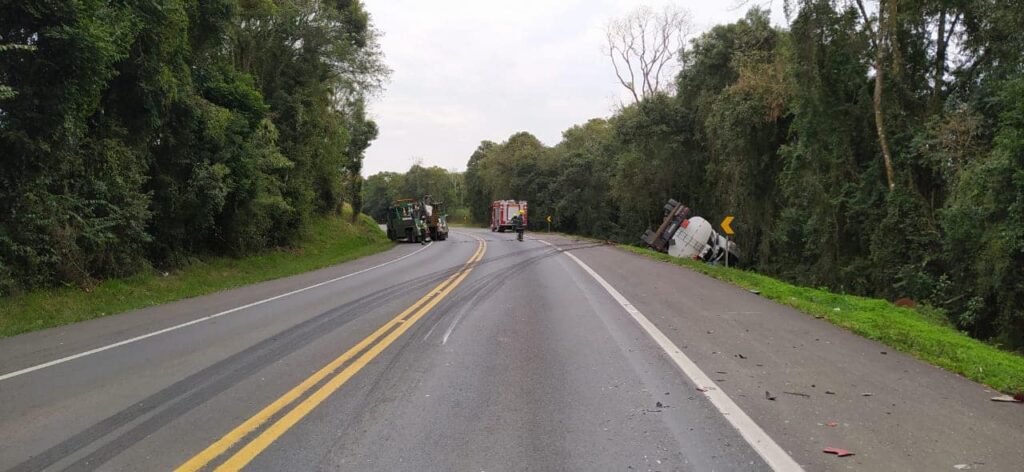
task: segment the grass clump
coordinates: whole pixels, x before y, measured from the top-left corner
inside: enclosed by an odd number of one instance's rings
[[[709,265],[701,262],[676,258],[648,249],[622,245],[622,249],[658,260],[679,265],[744,288],[760,291],[760,295],[830,322],[867,338],[873,339],[927,362],[1001,391],[1011,393],[1024,391],[1024,356],[1002,350],[970,337],[954,328],[940,311],[926,307],[911,309],[896,306],[886,300],[832,293],[826,290],[795,286],[751,271]]]

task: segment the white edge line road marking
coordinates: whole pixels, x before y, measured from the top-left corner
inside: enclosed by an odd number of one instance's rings
[[[667,354],[685,375],[698,387],[707,389],[704,394],[726,419],[774,471],[783,472],[803,472],[802,467],[770,437],[688,357],[660,330],[645,316],[630,303],[627,299],[591,268],[570,252],[561,252],[573,260],[601,285],[634,319]],[[557,249],[555,245],[543,240],[539,241]]]
[[[386,266],[395,263],[419,253],[431,246],[433,242],[413,252],[384,263],[298,289],[217,313],[128,339],[72,355],[5,374],[0,376],[1,381],[60,364],[156,336],[217,318],[229,314],[276,300],[332,283]]]

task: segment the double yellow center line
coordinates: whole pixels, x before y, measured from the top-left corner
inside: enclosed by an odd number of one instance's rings
[[[463,281],[482,258],[486,249],[486,243],[478,238],[478,246],[475,252],[461,269],[434,288],[408,308],[386,323],[368,337],[331,362],[176,469],[177,472],[197,471],[206,467],[213,461],[259,429],[271,418],[294,403],[326,378],[335,375],[239,449],[218,467],[216,471],[236,471],[241,469],[343,385],[441,301]]]

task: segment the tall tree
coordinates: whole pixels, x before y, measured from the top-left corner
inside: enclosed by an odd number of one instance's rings
[[[671,77],[675,72],[673,65],[677,60],[685,38],[690,33],[691,23],[689,12],[670,5],[658,12],[647,6],[641,6],[621,18],[613,20],[606,26],[606,54],[609,58],[620,84],[629,91],[635,102],[663,92],[672,84]]]

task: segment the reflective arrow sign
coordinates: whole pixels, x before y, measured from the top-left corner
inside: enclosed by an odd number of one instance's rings
[[[731,227],[731,223],[735,218],[732,216],[726,216],[723,220],[720,225],[724,232],[728,235],[734,235],[734,231]]]

